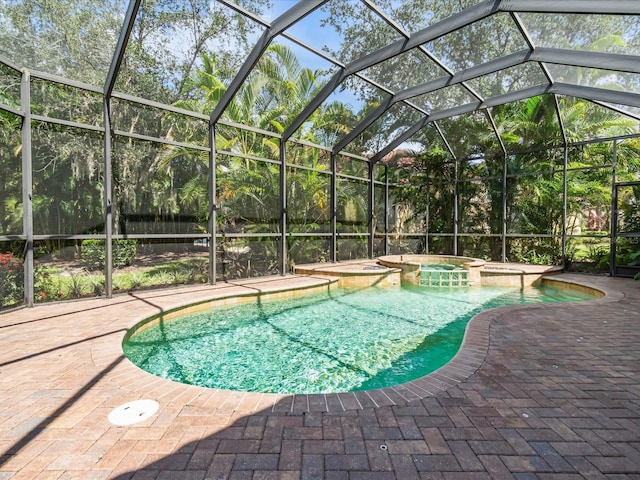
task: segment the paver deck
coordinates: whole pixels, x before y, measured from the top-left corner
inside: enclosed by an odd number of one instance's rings
[[[473,319],[460,354],[442,370],[405,386],[356,394],[283,396],[239,393],[188,386],[157,378],[136,368],[122,356],[121,343],[126,330],[145,317],[216,295],[234,295],[254,291],[266,292],[290,282],[300,286],[329,280],[310,277],[289,277],[138,293],[116,297],[39,306],[0,314],[0,479],[278,479],[371,480],[400,479],[640,479],[640,281],[564,274],[554,277],[593,285],[609,293],[606,298],[582,303],[508,307],[484,313]],[[161,405],[157,414],[139,424],[123,427],[113,426],[106,417],[116,406],[137,399],[154,399]]]

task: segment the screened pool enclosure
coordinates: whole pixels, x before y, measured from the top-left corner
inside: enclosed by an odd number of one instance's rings
[[[471,256],[490,260],[563,265],[566,269],[635,276],[640,261],[640,1],[461,0],[129,0],[7,0],[0,5],[0,308],[176,284],[200,283],[290,272],[294,264],[343,261],[396,253],[433,253]]]

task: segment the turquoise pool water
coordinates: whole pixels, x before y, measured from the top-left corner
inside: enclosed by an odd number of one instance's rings
[[[123,344],[125,355],[139,367],[158,376],[188,384],[241,391],[283,393],[332,393],[393,386],[426,375],[448,362],[458,351],[468,320],[481,311],[498,306],[527,303],[585,300],[585,295],[552,288],[513,289],[501,287],[449,289],[403,286],[390,288],[342,289],[280,301],[260,301],[228,307],[221,307],[165,321],[135,333]]]

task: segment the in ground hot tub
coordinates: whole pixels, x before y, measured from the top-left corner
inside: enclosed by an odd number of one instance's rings
[[[484,260],[466,257],[443,255],[391,255],[378,257],[378,262],[387,267],[401,269],[401,283],[428,286],[445,286],[449,287],[476,286],[481,285],[481,270],[486,265]]]

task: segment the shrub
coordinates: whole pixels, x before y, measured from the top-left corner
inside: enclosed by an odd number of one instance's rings
[[[588,258],[591,259],[595,264],[597,269],[601,270],[605,270],[609,269],[610,259],[610,248],[600,245],[593,246],[589,246],[588,251],[589,249]]]
[[[38,302],[51,301],[57,299],[63,299],[65,295],[59,269],[48,268],[36,265],[34,273],[34,279],[35,301]]]
[[[116,240],[113,244],[113,266],[117,268],[131,265],[136,258],[137,250],[137,240]]]
[[[627,265],[630,266],[640,266],[640,250],[633,252],[628,255],[628,261]]]
[[[19,259],[15,258],[10,252],[4,253],[0,253],[0,309],[6,306],[11,306],[21,302],[24,294],[23,288],[24,282],[24,271],[22,263]]]
[[[105,261],[105,250],[104,241],[98,240],[84,240],[81,245],[81,258],[88,269],[99,269],[104,267]]]
[[[104,268],[105,262],[105,243],[101,240],[83,240],[81,248],[81,256],[84,263],[89,269],[97,269]],[[114,240],[112,248],[113,264],[114,268],[119,268],[131,265],[135,259],[137,251],[137,240]]]
[[[91,281],[90,279],[92,290],[94,295],[99,296],[103,295],[105,292],[105,286],[104,279],[102,278],[91,278]]]
[[[68,290],[68,296],[75,298],[80,298],[85,295],[90,293],[92,288],[89,280],[85,277],[78,275],[71,274],[69,277]],[[60,293],[64,293],[61,290]]]
[[[511,243],[509,254],[509,260],[528,264],[541,265],[553,265],[559,263],[558,253],[554,245],[548,242],[540,241],[535,239],[531,241],[522,241],[519,238]]]

